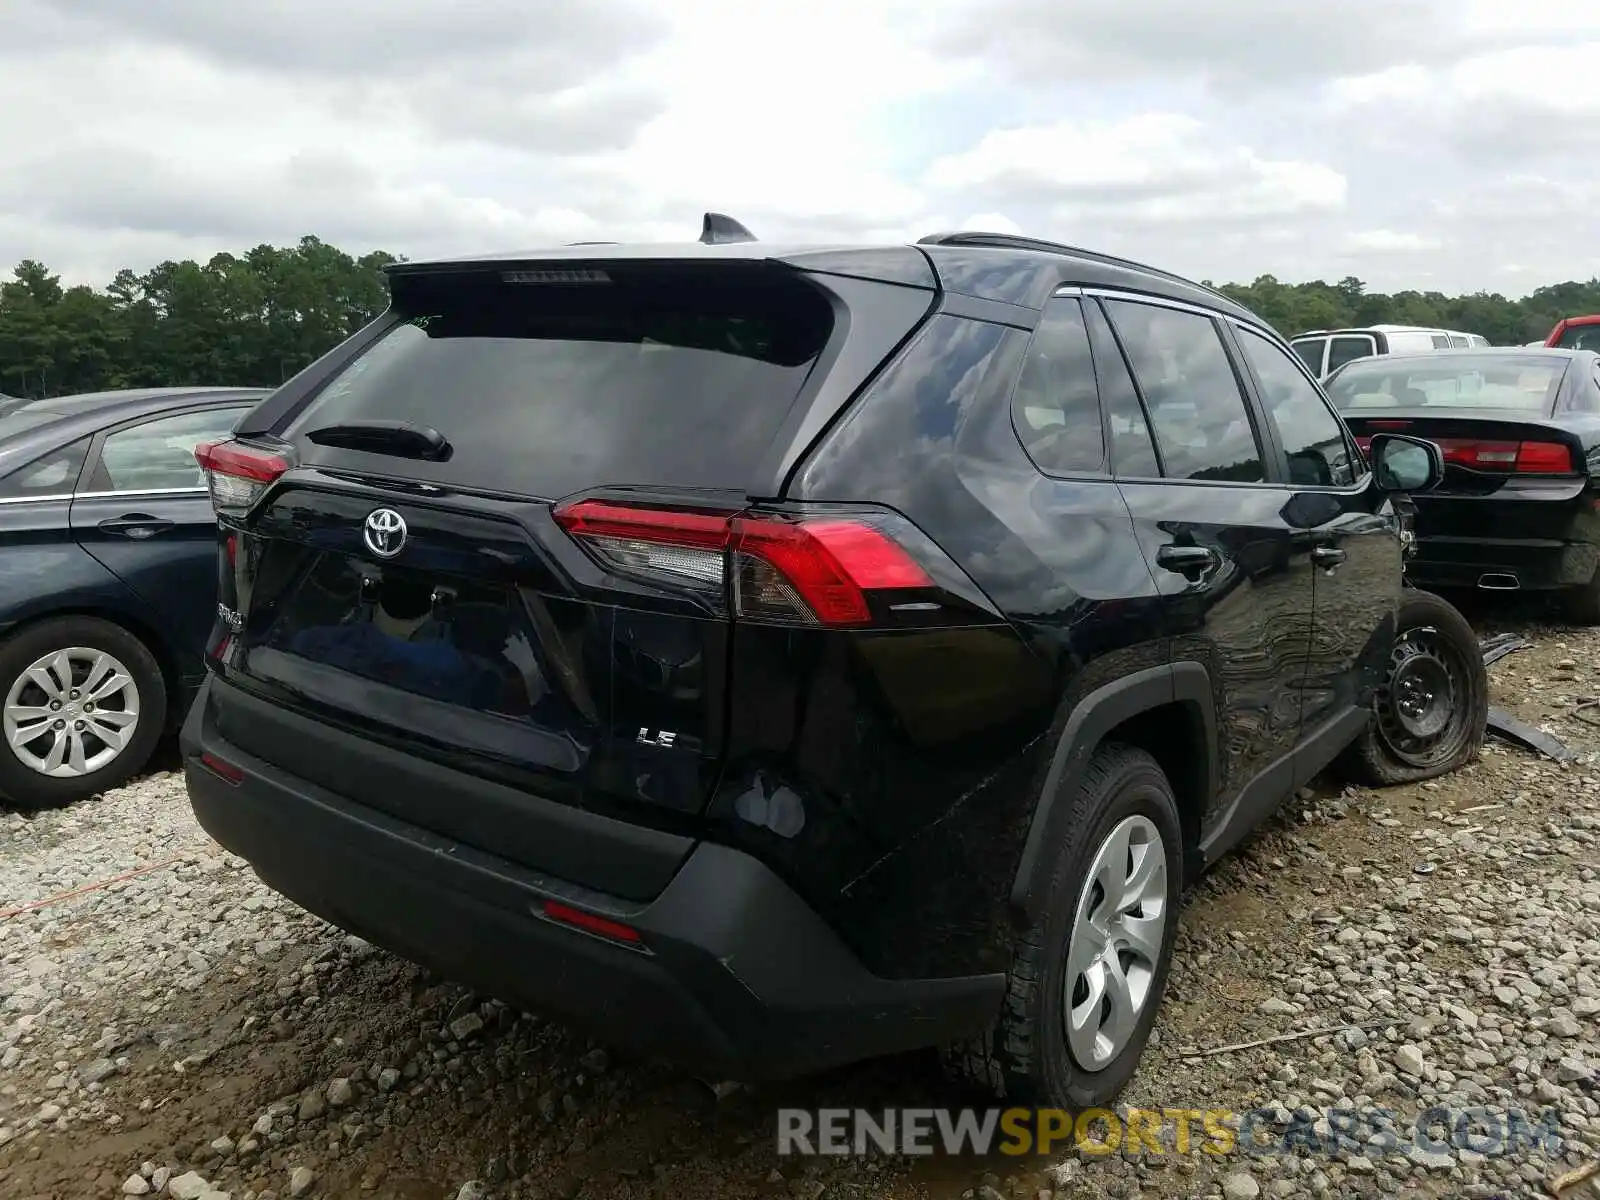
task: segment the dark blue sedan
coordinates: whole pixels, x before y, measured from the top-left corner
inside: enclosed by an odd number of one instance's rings
[[[0,411],[0,802],[30,809],[67,803],[119,785],[145,765],[163,734],[181,720],[191,690],[203,673],[201,654],[216,617],[217,523],[193,448],[200,442],[227,439],[237,422],[268,393],[257,389],[183,388],[108,392],[6,404]]]

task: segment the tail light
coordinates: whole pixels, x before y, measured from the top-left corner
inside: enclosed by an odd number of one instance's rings
[[[289,469],[290,463],[286,458],[233,441],[197,444],[194,454],[206,478],[214,510],[219,514],[242,514],[252,507],[271,483]]]
[[[1558,442],[1433,438],[1446,463],[1480,471],[1504,473],[1554,474],[1571,474],[1575,469],[1569,447]],[[1360,435],[1355,438],[1363,453],[1370,453],[1371,435]]]
[[[1566,445],[1553,442],[1440,438],[1434,439],[1447,463],[1482,471],[1513,473],[1563,474],[1572,472],[1573,466],[1570,450]]]
[[[1575,470],[1570,449],[1566,444],[1524,441],[1519,446],[1514,469],[1519,472],[1557,474],[1569,474]]]
[[[931,589],[937,586],[926,568],[877,521],[867,517],[813,517],[750,513],[673,511],[584,499],[557,509],[554,517],[563,528],[618,573],[724,592],[731,583],[733,609],[739,616],[773,622],[842,627],[865,625],[874,620],[869,595],[882,592]]]

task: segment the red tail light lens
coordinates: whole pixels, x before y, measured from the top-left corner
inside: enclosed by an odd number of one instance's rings
[[[1435,440],[1446,462],[1479,471],[1509,473],[1567,474],[1574,470],[1569,448],[1561,443],[1528,441],[1440,438]]]
[[[859,522],[831,519],[789,522],[764,519],[737,518],[735,524],[736,611],[742,616],[775,619],[814,617],[820,624],[834,626],[860,625],[872,620],[867,591],[932,587],[932,581],[906,551],[881,532]]]
[[[290,463],[286,458],[249,447],[237,442],[199,443],[193,452],[206,477],[214,509],[219,513],[242,513],[252,507],[269,485],[289,469]]]
[[[873,618],[867,594],[876,590],[932,588],[932,578],[902,546],[867,521],[853,518],[814,518],[710,512],[682,512],[586,500],[556,510],[556,522],[618,572],[721,590],[732,580],[734,612],[743,617],[811,625],[846,626],[867,624]]]
[[[1557,474],[1568,474],[1574,471],[1570,447],[1560,443],[1531,442],[1525,441],[1520,444],[1515,463],[1515,470],[1519,472]]]

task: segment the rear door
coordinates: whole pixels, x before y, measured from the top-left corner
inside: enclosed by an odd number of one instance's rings
[[[828,295],[791,269],[741,261],[696,268],[620,263],[586,271],[484,271],[394,278],[396,325],[339,373],[276,434],[289,469],[257,507],[231,520],[233,561],[223,600],[240,618],[223,670],[230,683],[276,702],[250,718],[218,708],[229,740],[340,794],[465,842],[537,866],[550,856],[517,825],[516,802],[461,779],[452,804],[393,781],[422,779],[428,768],[395,766],[409,756],[506,785],[523,795],[656,822],[701,811],[715,782],[723,752],[731,616],[724,576],[727,518],[750,504],[749,486],[836,329]],[[297,724],[282,713],[305,715],[360,735],[389,758],[361,764],[303,759],[294,752]]]
[[[1301,728],[1300,702],[1309,649],[1313,596],[1309,557],[1297,551],[1293,532],[1283,516],[1285,500],[1217,318],[1203,310],[1109,296],[1101,301],[1125,356],[1154,437],[1146,454],[1141,436],[1119,437],[1114,444],[1119,484],[1160,593],[1174,660],[1205,664],[1216,687],[1222,754],[1220,787],[1205,821],[1209,832],[1253,783],[1251,805],[1263,797],[1275,802],[1292,787],[1292,756]]]
[[[185,673],[194,673],[216,614],[216,518],[193,450],[198,443],[224,439],[253,404],[195,409],[125,422],[99,435],[91,447],[84,473],[71,504],[70,522],[75,540],[129,587],[157,615],[173,645],[193,658],[182,665]]]

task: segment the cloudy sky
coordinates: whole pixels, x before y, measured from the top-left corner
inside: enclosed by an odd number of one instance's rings
[[[408,256],[529,247],[584,238],[692,240],[707,207],[737,215],[764,240],[908,238],[951,226],[1020,231],[1140,257],[1193,276],[1224,280],[1362,277],[1373,287],[1524,292],[1549,282],[1600,275],[1600,3],[1560,0],[608,0],[0,0],[0,266],[38,257],[73,282],[106,283],[116,269],[317,235],[355,253],[378,247]]]

